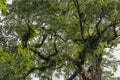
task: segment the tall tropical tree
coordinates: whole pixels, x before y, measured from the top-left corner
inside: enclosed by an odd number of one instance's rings
[[[120,25],[120,1],[118,0],[83,0],[27,0],[13,0],[13,3],[8,5],[7,13],[4,17],[0,25],[1,35],[0,42],[1,40],[0,55],[0,61],[1,59],[0,67],[0,80],[32,80],[31,75],[36,75],[39,79],[44,80],[51,80],[57,77],[63,76],[64,80],[111,80],[120,79],[113,76],[114,72],[117,71],[117,67],[120,61],[113,58],[114,56],[109,52],[104,49],[108,48],[111,50],[115,48],[119,44],[120,30],[119,23]]]

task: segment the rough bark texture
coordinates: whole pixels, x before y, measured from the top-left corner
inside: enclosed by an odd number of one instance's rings
[[[99,55],[95,55],[95,61],[93,65],[93,69],[91,73],[92,75],[92,80],[102,80],[102,71],[101,67],[102,55],[101,54]]]

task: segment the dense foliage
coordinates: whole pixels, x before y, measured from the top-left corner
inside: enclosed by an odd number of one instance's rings
[[[0,0],[0,9],[3,14],[6,14],[6,0]]]
[[[120,32],[120,1],[118,0],[13,0],[12,4],[8,4],[6,10],[5,5],[1,4],[3,6],[0,10],[4,10],[5,14],[6,15],[2,14],[2,19],[0,23],[0,45],[1,43],[0,50],[0,80],[32,80],[31,75],[35,75],[41,80],[51,80],[55,78],[59,78],[62,75],[65,80],[120,80],[114,77],[114,72],[117,71],[117,67],[120,62],[112,57],[114,57],[110,52],[105,50],[107,47],[111,50],[115,48],[119,44]]]

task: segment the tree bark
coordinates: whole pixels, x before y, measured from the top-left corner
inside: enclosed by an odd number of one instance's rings
[[[102,58],[102,54],[98,55],[95,55],[95,61],[93,67],[93,69],[91,73],[92,77],[92,80],[102,80],[102,70],[100,64],[101,66]]]

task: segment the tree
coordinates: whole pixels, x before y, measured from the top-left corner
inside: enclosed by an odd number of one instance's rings
[[[103,80],[101,79],[110,80],[115,80],[113,72],[117,70],[116,67],[120,61],[113,59],[109,59],[115,57],[111,53],[106,51],[105,48],[113,48],[119,44],[120,30],[119,32],[120,17],[120,13],[119,9],[120,1],[116,1],[108,0],[110,1],[102,0],[84,0],[86,1],[80,0],[13,0],[13,3],[8,5],[8,13],[4,17],[1,23],[1,39],[0,37],[1,43],[1,55],[0,60],[1,58],[0,69],[0,80],[13,80],[17,79],[24,80],[31,80],[31,74],[34,74],[42,80],[49,80],[53,79],[53,76],[58,77],[63,74],[65,80]],[[106,68],[110,68],[113,70],[106,70]]]

